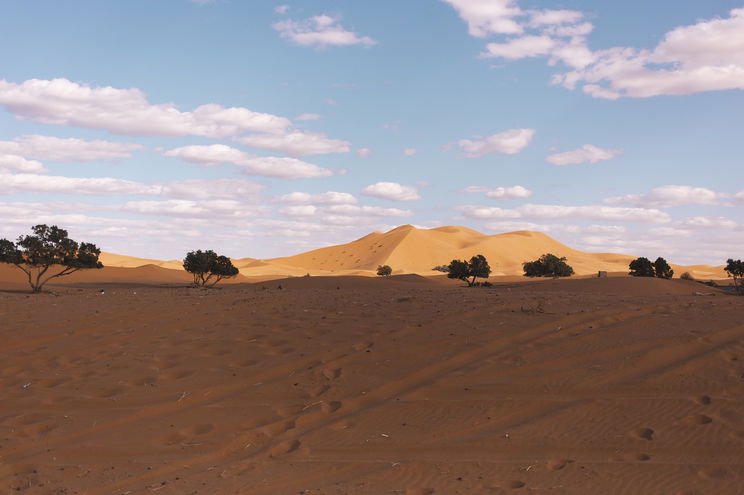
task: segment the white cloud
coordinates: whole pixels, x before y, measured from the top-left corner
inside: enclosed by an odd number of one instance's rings
[[[320,114],[310,113],[304,113],[294,118],[296,119],[294,120],[301,121],[311,121],[318,120],[322,117],[321,116]]]
[[[241,167],[245,175],[252,175],[290,179],[324,177],[334,175],[333,171],[292,158],[278,157],[266,157],[254,156],[228,146],[216,144],[217,145],[195,145],[178,148],[167,151],[163,154],[172,157],[177,157],[186,161],[211,167],[224,163],[231,163]]]
[[[662,41],[652,50],[638,50],[631,48],[617,47],[595,52],[595,61],[585,68],[556,76],[553,81],[571,90],[578,84],[583,83],[583,91],[597,98],[616,99],[622,97],[644,98],[662,95],[685,95],[699,92],[732,89],[744,89],[744,8],[732,9],[728,18],[702,21],[692,25],[679,27],[667,33]]]
[[[343,28],[338,19],[327,15],[318,15],[305,20],[297,21],[289,19],[274,23],[272,27],[284,38],[297,45],[304,46],[317,46],[324,47],[328,46],[373,45],[377,43],[374,39],[364,36],[360,36],[356,33]]]
[[[364,188],[361,194],[374,197],[398,201],[413,201],[421,199],[416,188],[410,186],[406,186],[393,182],[378,182]]]
[[[603,149],[589,144],[585,144],[580,149],[550,155],[545,159],[550,163],[560,166],[587,163],[596,163],[609,160],[622,154],[624,150],[616,149]]]
[[[38,135],[26,135],[11,141],[0,141],[0,153],[7,153],[40,160],[82,162],[97,161],[106,161],[121,158],[130,157],[134,151],[140,150],[145,147],[139,144],[104,141],[99,140],[89,141],[73,138],[62,138]]]
[[[513,129],[494,135],[485,137],[475,136],[476,140],[461,139],[457,143],[463,151],[465,156],[469,158],[478,158],[491,153],[517,154],[527,147],[532,139],[535,133],[534,129]]]
[[[736,192],[733,196],[735,204],[744,205],[744,191]]]
[[[560,25],[561,24],[575,24],[584,18],[584,14],[580,11],[566,10],[543,10],[539,11],[530,11],[530,26]]]
[[[111,196],[109,195],[158,195],[176,198],[197,199],[232,199],[251,200],[266,187],[250,180],[240,179],[190,179],[178,181],[148,184],[108,177],[94,178],[83,178],[30,174],[0,174],[0,194],[7,194],[19,192],[29,192],[59,194]]]
[[[517,5],[515,0],[442,0],[455,8],[458,14],[468,25],[469,34],[476,37],[482,38],[492,34],[517,34],[523,31],[522,25],[514,19],[524,14]]]
[[[413,148],[408,148],[403,151],[403,154],[406,156],[413,156],[417,154],[417,150]]]
[[[559,43],[551,37],[542,35],[540,36],[530,35],[511,39],[504,43],[490,43],[486,45],[486,52],[482,53],[480,57],[489,58],[499,57],[512,60],[520,59],[530,57],[545,56],[551,53]]]
[[[279,14],[284,14],[288,12],[290,8],[289,5],[279,5],[274,8],[274,11]]]
[[[31,173],[42,172],[46,170],[40,162],[33,160],[29,160],[21,156],[13,154],[7,154],[0,151],[0,173],[8,171],[15,171]]]
[[[604,202],[608,204],[625,204],[642,207],[661,208],[675,207],[693,204],[704,205],[718,205],[717,199],[724,197],[723,195],[706,188],[683,185],[666,185],[653,189],[649,194],[633,194],[617,197],[606,198]]]
[[[345,204],[346,205],[336,205],[326,208],[326,211],[331,213],[347,215],[363,215],[383,217],[404,217],[414,215],[412,210],[406,210],[395,208],[390,208],[367,206],[361,206]]]
[[[119,89],[111,87],[90,87],[64,79],[45,80],[31,79],[19,84],[0,79],[0,104],[19,117],[41,123],[82,127],[96,129],[104,129],[117,134],[172,137],[194,135],[218,138],[238,135],[247,132],[278,132],[291,126],[288,119],[239,107],[226,108],[215,104],[201,105],[191,112],[182,112],[172,104],[150,104],[140,89]]]
[[[0,176],[0,193],[21,192],[19,191],[50,193],[77,194],[109,195],[114,194],[150,194],[157,193],[158,189],[139,183],[120,179],[108,178],[76,178],[30,174],[8,174]]]
[[[502,199],[525,198],[530,196],[533,194],[530,190],[519,185],[507,187],[490,188],[483,186],[469,186],[459,191],[465,193],[485,193],[486,196],[493,199]]]
[[[121,210],[134,213],[151,215],[185,217],[190,218],[243,218],[258,215],[266,211],[266,208],[256,205],[247,205],[239,201],[231,200],[211,200],[199,201],[174,199],[162,201],[132,201],[124,203],[120,208]]]
[[[292,206],[286,207],[280,210],[280,214],[281,213],[287,216],[298,217],[306,217],[315,215],[318,209],[316,206],[310,205],[301,205],[299,206]]]
[[[257,194],[267,187],[251,180],[241,179],[187,179],[185,180],[156,184],[160,195],[174,198],[197,199],[239,199],[244,202],[254,200]]]
[[[573,219],[584,219],[608,221],[618,221],[636,223],[666,223],[671,220],[668,214],[657,209],[611,207],[603,206],[573,206],[526,204],[513,209],[504,209],[496,207],[470,206],[463,206],[456,208],[469,218],[482,219],[531,219],[550,220]]]
[[[692,229],[728,229],[733,230],[738,226],[737,222],[731,219],[723,217],[717,217],[697,216],[688,218],[680,222],[681,226]]]
[[[361,148],[357,150],[357,155],[361,158],[365,159],[370,157],[372,153],[371,149],[367,148]]]
[[[241,143],[251,147],[283,152],[295,157],[300,157],[323,154],[336,153],[344,153],[349,151],[350,143],[346,141],[330,139],[324,134],[320,133],[304,131],[295,131],[286,133],[256,134],[235,139]]]
[[[343,192],[330,191],[325,193],[313,194],[302,192],[294,192],[277,197],[274,201],[279,203],[313,205],[330,205],[353,204],[358,200],[351,194]]]

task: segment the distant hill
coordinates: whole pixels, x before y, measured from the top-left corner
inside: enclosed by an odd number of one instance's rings
[[[251,258],[233,259],[233,263],[240,269],[240,275],[221,283],[234,283],[309,275],[318,276],[358,275],[374,276],[378,265],[391,265],[395,274],[442,275],[432,270],[434,266],[447,264],[454,259],[467,259],[477,254],[483,254],[491,264],[493,276],[522,276],[522,262],[537,259],[541,254],[549,253],[566,258],[578,276],[595,275],[599,270],[627,275],[629,262],[637,256],[608,253],[587,253],[573,249],[540,232],[521,231],[492,235],[487,235],[462,226],[451,226],[420,230],[410,225],[404,225],[384,233],[375,232],[349,243],[317,249],[292,256],[263,260]],[[106,267],[102,270],[83,271],[55,281],[61,283],[130,282],[187,284],[192,277],[183,271],[182,262],[177,260],[163,261],[106,253],[101,253],[101,260]],[[676,277],[688,271],[697,279],[725,279],[726,275],[721,265],[717,267],[704,265],[684,266],[672,264]],[[0,281],[22,282],[25,276],[13,267],[0,265]]]

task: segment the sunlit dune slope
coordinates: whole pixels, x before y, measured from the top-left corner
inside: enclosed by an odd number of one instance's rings
[[[489,260],[494,276],[507,275],[522,275],[522,262],[536,259],[543,254],[551,253],[561,257],[565,256],[577,275],[595,274],[599,271],[618,272],[627,272],[629,263],[635,256],[607,253],[586,253],[572,249],[541,232],[521,231],[492,235],[486,235],[465,227],[451,226],[425,230],[405,225],[384,233],[373,233],[347,244],[323,248],[289,257],[267,260],[262,267],[263,272],[271,269],[266,264],[282,266],[288,274],[289,267],[294,267],[300,272],[344,273],[349,270],[359,270],[374,271],[378,265],[390,265],[396,273],[414,273],[431,275],[433,266],[447,264],[454,259],[468,259],[475,254],[482,254]],[[673,265],[678,275],[689,270],[694,277],[707,278],[725,278],[725,274],[720,267],[703,266],[683,267]]]

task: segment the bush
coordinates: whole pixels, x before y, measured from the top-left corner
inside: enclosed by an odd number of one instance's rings
[[[523,263],[524,276],[533,277],[568,277],[574,274],[572,267],[566,263],[566,257],[559,258],[551,253],[543,254],[538,260]]]
[[[449,273],[449,266],[447,265],[440,265],[433,267],[432,270],[435,271],[446,273]]]
[[[674,272],[663,257],[658,257],[653,264],[656,277],[660,278],[669,279],[673,277]]]
[[[723,269],[727,272],[728,276],[733,278],[734,286],[736,290],[740,295],[744,295],[744,285],[741,278],[744,278],[744,263],[742,260],[738,260],[728,259],[726,267]]]
[[[680,277],[680,279],[693,281],[695,280],[693,276],[688,272],[684,272]]]
[[[469,286],[473,286],[477,278],[488,278],[491,272],[490,267],[485,257],[479,254],[471,258],[469,262],[462,260],[452,260],[447,269],[447,277],[453,279],[458,279],[466,282]]]
[[[21,270],[26,274],[33,293],[40,293],[44,285],[51,279],[68,275],[82,269],[98,269],[103,268],[103,264],[99,261],[100,251],[94,244],[86,243],[79,243],[69,238],[66,230],[57,227],[41,224],[31,227],[34,235],[20,236],[15,243],[5,239],[0,239],[0,262],[12,264]],[[63,267],[56,274],[49,271],[54,266]]]
[[[650,260],[644,257],[640,257],[630,262],[629,266],[630,270],[629,275],[637,277],[655,277],[655,272],[654,265],[650,261]]]
[[[376,272],[378,276],[390,276],[392,273],[392,268],[388,265],[381,265],[377,267],[377,272]]]
[[[237,275],[239,271],[232,263],[230,259],[224,256],[218,255],[212,250],[203,251],[199,250],[188,252],[183,261],[183,266],[185,270],[193,275],[193,282],[195,286],[205,287],[209,287],[213,286],[223,279],[233,277]]]

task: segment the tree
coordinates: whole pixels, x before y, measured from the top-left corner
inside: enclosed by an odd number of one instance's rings
[[[458,279],[464,281],[470,286],[474,286],[476,278],[488,278],[491,272],[490,266],[484,256],[479,254],[471,258],[469,262],[462,260],[452,260],[448,267],[447,277],[453,279]]]
[[[376,272],[378,276],[390,276],[392,273],[392,268],[388,265],[379,265],[377,268],[377,272]]]
[[[33,235],[20,236],[15,243],[5,239],[0,239],[0,262],[12,264],[21,270],[26,274],[33,293],[40,293],[44,285],[51,279],[68,275],[82,269],[98,269],[103,268],[103,264],[99,261],[100,251],[96,245],[84,242],[80,243],[68,238],[68,232],[55,226],[49,226],[42,224],[32,227]],[[54,272],[56,266],[62,267],[60,271]]]
[[[644,257],[640,257],[630,262],[629,266],[630,270],[629,275],[637,277],[654,277],[655,275],[654,265],[648,259]]]
[[[573,268],[565,262],[567,258],[563,257],[559,258],[552,254],[548,253],[542,255],[538,260],[523,263],[524,276],[533,277],[568,277],[574,274]]]
[[[659,256],[653,264],[654,269],[656,277],[660,278],[669,279],[673,277],[674,272],[664,258],[660,257]]]
[[[239,271],[232,263],[230,259],[224,256],[218,255],[212,250],[203,251],[199,250],[189,252],[183,260],[183,266],[186,271],[194,275],[194,286],[209,287],[213,286],[223,279],[233,277],[237,275]]]
[[[447,265],[440,265],[433,267],[432,270],[444,273],[448,273],[449,271],[449,266]]]
[[[744,285],[741,278],[744,278],[744,263],[742,260],[738,260],[728,259],[726,267],[723,269],[727,272],[728,276],[733,278],[734,285],[736,290],[740,295],[744,295]]]

